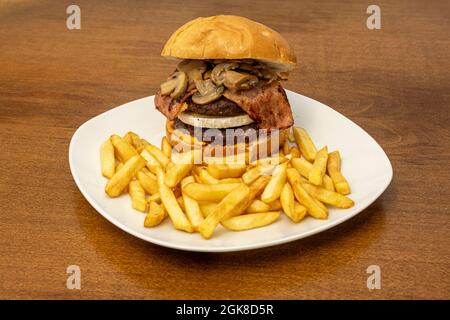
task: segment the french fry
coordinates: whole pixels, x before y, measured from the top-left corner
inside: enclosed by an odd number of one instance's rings
[[[193,164],[176,164],[166,172],[165,179],[165,183],[168,187],[172,188],[176,186],[182,179],[188,175],[193,167]]]
[[[289,183],[285,183],[282,190],[280,195],[280,199],[281,205],[283,210],[290,219],[294,222],[299,222],[296,220],[295,203],[295,199],[294,194],[292,188]]]
[[[105,187],[105,192],[111,197],[115,197],[119,196],[122,192],[128,185],[137,172],[145,166],[146,162],[144,158],[137,154],[129,159],[123,166],[120,170],[115,173],[113,177],[109,180]]]
[[[152,202],[161,203],[161,200],[159,192],[157,193],[156,193],[147,198],[147,202],[149,203]]]
[[[246,202],[242,203],[241,207],[236,211],[240,212],[244,212],[251,204],[255,199],[257,197],[263,192],[270,180],[270,176],[261,176],[251,184],[249,186],[250,191],[249,196]]]
[[[276,167],[270,164],[266,165],[259,165],[254,167],[250,169],[242,175],[242,179],[244,183],[248,184],[248,185],[252,183],[259,177],[264,174],[268,175],[272,173],[275,168]]]
[[[209,184],[216,184],[220,181],[219,180],[210,175],[206,168],[196,166],[194,169],[195,172],[198,176],[202,183]]]
[[[268,203],[270,210],[270,211],[274,211],[281,210],[282,206],[281,207],[281,203],[279,199],[277,199],[273,201],[269,203]]]
[[[334,151],[329,154],[328,159],[327,169],[328,173],[333,181],[336,191],[342,195],[346,195],[350,193],[350,188],[348,183],[344,176],[340,173],[341,168],[339,151]]]
[[[325,175],[328,158],[328,148],[325,146],[317,152],[315,160],[309,173],[309,177],[308,178],[310,182],[314,185],[319,186],[323,184],[323,176]]]
[[[160,149],[153,145],[149,144],[147,145],[145,145],[145,150],[147,150],[160,164],[163,169],[165,169],[170,160]]]
[[[120,161],[125,163],[127,161],[132,157],[138,154],[131,144],[130,144],[117,135],[112,135],[110,138],[111,142],[113,145],[117,156]]]
[[[295,147],[293,147],[290,149],[290,153],[292,156],[292,158],[299,158],[301,157],[301,153],[299,149]]]
[[[139,154],[144,149],[145,145],[140,137],[135,133],[130,131],[125,135],[123,139],[133,146]]]
[[[243,182],[242,178],[226,178],[218,180],[219,185],[220,184],[237,183],[241,183]]]
[[[295,197],[302,205],[306,207],[310,215],[317,219],[326,219],[328,216],[328,210],[317,203],[317,201],[309,195],[305,189],[302,186],[300,181],[296,181],[292,187],[294,192]]]
[[[270,206],[261,200],[256,199],[247,207],[246,212],[249,213],[265,212],[270,211]]]
[[[206,217],[199,226],[198,230],[205,239],[210,239],[215,229],[222,219],[224,220],[241,213],[242,204],[248,201],[250,190],[248,186],[242,183],[222,199],[213,212]],[[188,187],[194,185],[192,183],[187,186]],[[219,184],[217,186],[224,186]],[[215,186],[217,185],[209,185],[211,186]]]
[[[183,191],[189,196],[194,199],[198,201],[208,201],[219,202],[240,185],[239,183],[223,184],[216,184],[212,185],[195,183],[190,183],[183,188]]]
[[[317,187],[307,183],[303,183],[302,186],[311,196],[327,204],[341,208],[351,208],[354,204],[353,200],[339,193],[330,191],[321,187]]]
[[[122,138],[123,140],[131,145],[132,145],[132,137],[131,137],[133,133],[130,131],[126,133]]]
[[[306,215],[307,213],[307,209],[297,201],[295,201],[294,208],[297,222],[301,221]]]
[[[159,188],[159,192],[161,199],[161,201],[169,216],[173,224],[176,229],[188,232],[194,232],[192,225],[186,217],[179,205],[175,196],[171,189],[165,185],[164,180],[164,173],[161,169],[157,169],[157,179]]]
[[[115,172],[119,171],[123,166],[125,164],[123,162],[119,162],[116,166],[115,168]]]
[[[164,208],[164,207],[160,205],[155,202],[150,202],[149,207],[149,211],[146,216],[144,220],[144,227],[154,227],[160,224],[165,218],[167,216],[167,212]]]
[[[169,171],[175,164],[173,162],[169,162],[166,167],[166,171]]]
[[[161,170],[161,166],[160,164],[148,151],[144,149],[140,154],[147,162],[146,165],[149,170],[153,173],[156,174],[159,167]]]
[[[218,204],[218,203],[215,202],[203,201],[202,202],[198,202],[201,211],[204,218],[205,218],[215,210]]]
[[[293,128],[294,136],[295,140],[302,154],[307,160],[312,161],[315,159],[316,153],[317,151],[315,146],[312,140],[309,135],[304,128],[295,127]]]
[[[129,184],[129,193],[132,200],[132,207],[137,210],[143,212],[147,211],[146,210],[147,202],[145,198],[145,191],[138,180],[131,180]]]
[[[233,231],[241,231],[253,229],[265,226],[270,224],[274,222],[278,219],[280,215],[280,211],[272,211],[268,212],[253,213],[245,214],[233,217],[222,221],[221,224],[226,228]]]
[[[193,177],[194,177],[196,183],[204,183],[195,172],[191,172]]]
[[[137,172],[136,176],[141,185],[147,193],[153,195],[157,193],[158,193],[159,188],[155,177],[149,172],[144,171],[145,168]]]
[[[290,152],[289,144],[286,141],[283,145],[282,150],[284,154],[284,155],[288,155]]]
[[[288,134],[288,141],[292,143],[295,143],[295,137],[294,137],[292,128],[290,128]]]
[[[108,139],[101,145],[100,149],[100,153],[101,167],[102,175],[110,179],[114,175],[115,171],[115,163],[114,148],[112,144],[110,139]]]
[[[245,171],[246,167],[245,163],[243,164],[210,164],[207,166],[207,170],[210,175],[217,179],[232,178],[241,177],[242,175]]]
[[[184,201],[184,210],[186,214],[194,229],[194,230],[198,230],[198,228],[200,224],[203,220],[204,219],[199,205],[195,200],[190,197],[184,192],[182,190],[182,197]],[[184,178],[181,182],[181,186],[182,188],[187,185],[191,183],[194,183],[194,177],[190,176]]]
[[[286,181],[286,164],[279,164],[275,169],[269,182],[261,196],[261,200],[267,203],[274,201],[279,198],[282,189]]]
[[[161,150],[164,155],[169,159],[171,159],[172,151],[172,147],[167,138],[167,137],[164,136],[162,139],[161,144]]]
[[[178,203],[183,212],[185,212],[185,209],[184,200],[182,196],[180,196],[175,199],[177,199],[177,203]]]
[[[313,166],[312,164],[303,158],[293,158],[291,161],[292,166],[304,177],[309,180],[309,175],[311,170]],[[334,191],[334,185],[332,180],[329,175],[325,174],[324,173],[323,180],[323,186],[327,189],[331,191]]]
[[[287,168],[286,173],[287,171],[287,179],[291,185],[292,187],[296,181],[301,181],[301,177],[298,171],[294,168]]]

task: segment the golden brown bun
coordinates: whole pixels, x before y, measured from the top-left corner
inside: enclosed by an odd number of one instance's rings
[[[190,150],[193,145],[202,145],[202,149],[206,154],[206,150],[208,150],[208,155],[215,156],[214,150],[207,144],[203,142],[198,141],[192,136],[185,136],[180,138],[180,136],[176,134],[176,139],[173,139],[174,129],[174,121],[168,120],[166,122],[166,136],[168,140],[171,145],[179,150]],[[267,155],[272,155],[271,144],[271,139],[270,137],[267,139],[258,139],[256,143],[250,144],[245,144],[244,150],[247,154],[250,153],[258,157],[260,148],[263,148],[263,150],[267,150]],[[279,147],[281,148],[286,141],[289,133],[290,128],[279,130]],[[242,151],[243,149],[239,148],[236,144],[232,146],[224,146],[223,148],[222,155],[225,155],[227,149],[232,148],[234,149],[234,155],[238,150]],[[273,153],[277,153],[279,151],[274,149]]]
[[[200,17],[188,22],[174,32],[165,45],[162,51],[161,55],[165,57],[171,57],[185,59],[198,59],[202,60],[211,59],[249,59],[260,60],[270,65],[280,71],[290,71],[296,66],[296,58],[292,49],[284,38],[277,32],[264,25],[240,16],[224,15],[208,17]]]

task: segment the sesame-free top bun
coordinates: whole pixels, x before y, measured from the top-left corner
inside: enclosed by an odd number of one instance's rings
[[[296,58],[292,49],[284,38],[277,32],[262,24],[240,16],[224,15],[207,17],[200,17],[188,22],[174,32],[165,45],[162,51],[161,56],[185,59],[249,59],[260,60],[270,65],[280,71],[290,71],[296,66]]]

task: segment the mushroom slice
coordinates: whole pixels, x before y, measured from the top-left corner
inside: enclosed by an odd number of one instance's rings
[[[186,73],[182,72],[175,72],[170,79],[161,85],[161,93],[166,95],[170,93],[170,96],[174,99],[176,99],[184,95],[186,91],[188,81]]]
[[[188,91],[192,90],[195,86],[194,81],[197,80],[202,80],[202,75],[207,69],[207,65],[205,61],[199,60],[183,60],[178,64],[177,68],[178,70],[186,73],[188,77],[189,82],[189,86]]]
[[[253,86],[258,82],[258,78],[257,76],[246,73],[242,73],[230,70],[225,72],[225,75],[224,84],[227,88],[236,90],[243,89],[248,89],[252,86]]]
[[[221,63],[216,65],[213,69],[211,73],[211,78],[214,82],[217,85],[221,85],[224,83],[225,79],[225,73],[229,70],[234,69],[239,67],[239,64],[235,62],[228,62],[226,63]]]
[[[224,86],[217,86],[210,80],[196,80],[195,85],[198,91],[192,97],[192,101],[197,104],[206,104],[215,101],[221,97],[224,90]]]
[[[173,78],[173,77],[168,80],[160,85],[161,94],[164,95],[168,95],[175,89],[177,82],[176,78]]]

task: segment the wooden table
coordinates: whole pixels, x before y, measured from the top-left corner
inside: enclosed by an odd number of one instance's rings
[[[450,64],[450,4],[446,1],[380,1],[382,30],[369,30],[366,26],[368,1],[355,1],[344,4],[340,1],[262,1],[250,6],[239,0],[228,0],[221,6],[219,2],[181,1],[168,4],[163,1],[74,1],[81,9],[81,30],[67,30],[66,25],[66,1],[18,1],[9,0],[0,2],[0,213],[0,298],[136,298],[155,299],[178,298],[272,299],[387,298],[450,298],[449,152]],[[152,94],[175,65],[159,56],[161,48],[172,32],[189,19],[221,13],[243,15],[269,25],[284,35],[296,51],[300,66],[285,84],[287,88],[326,103],[367,130],[384,148],[394,166],[394,179],[384,194],[364,212],[342,225],[312,237],[276,247],[246,252],[219,254],[190,253],[163,248],[140,240],[118,229],[99,215],[78,191],[69,170],[68,147],[72,135],[83,122],[115,106]],[[75,264],[81,267],[82,290],[67,290],[66,267]],[[368,265],[379,265],[382,273],[382,290],[367,290]]]

